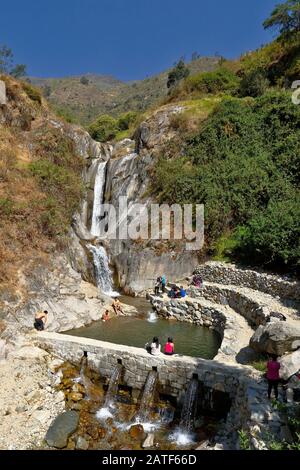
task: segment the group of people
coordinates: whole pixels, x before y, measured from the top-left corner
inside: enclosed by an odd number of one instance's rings
[[[159,341],[158,337],[154,337],[151,343],[147,343],[145,347],[146,349],[151,355],[156,356],[160,354],[161,352],[161,345]],[[165,345],[164,346],[164,351],[163,351],[165,355],[173,355],[175,351],[174,350],[174,345],[173,338],[169,337]]]
[[[161,291],[161,293],[165,293],[166,287],[166,283],[167,283],[165,275],[164,275],[157,277],[156,282],[154,288],[155,295],[159,295]]]
[[[171,288],[171,289],[168,294],[169,297],[174,299],[175,298],[182,298],[186,297],[186,292],[182,285],[179,289],[176,285],[173,285]]]
[[[114,299],[111,306],[113,309],[117,317],[119,315],[124,315],[124,311],[123,310],[120,302],[118,298]],[[102,321],[108,321],[110,318],[109,311],[107,308],[106,310],[102,316]]]

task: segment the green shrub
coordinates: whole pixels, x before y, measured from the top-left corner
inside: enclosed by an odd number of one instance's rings
[[[116,135],[118,131],[118,124],[117,120],[112,117],[108,115],[102,115],[96,119],[88,128],[88,132],[89,132],[92,138],[98,141],[103,142],[113,139]]]
[[[8,198],[0,198],[0,216],[4,216],[9,217],[13,212],[14,204],[12,200]]]
[[[229,70],[225,68],[219,68],[218,70],[211,72],[206,72],[197,74],[187,78],[184,83],[184,87],[188,93],[197,93],[206,94],[204,93],[215,94],[221,92],[226,92],[233,93],[237,90],[239,82],[238,77],[234,73]]]
[[[216,255],[245,261],[249,263],[257,262],[276,268],[299,268],[300,251],[299,246],[299,236],[300,204],[297,186],[300,179],[300,107],[293,105],[289,92],[270,92],[258,98],[240,99],[236,98],[224,99],[210,115],[199,131],[187,139],[183,147],[183,156],[170,159],[159,158],[152,179],[152,190],[160,202],[179,203],[203,203],[205,207],[205,224],[206,242],[210,249],[216,248]]]
[[[31,100],[36,102],[40,104],[42,103],[42,95],[40,91],[27,82],[22,82],[22,85],[23,89],[27,95]]]
[[[244,97],[246,96],[257,97],[263,95],[267,90],[269,85],[269,81],[266,77],[265,73],[259,70],[254,70],[245,76],[241,81],[239,91],[240,96]]]
[[[138,117],[138,113],[137,112],[129,111],[131,112],[124,113],[120,115],[117,121],[117,125],[119,130],[122,131],[128,130],[130,127],[134,125]]]

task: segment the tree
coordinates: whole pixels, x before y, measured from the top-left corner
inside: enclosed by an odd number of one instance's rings
[[[272,12],[270,18],[266,19],[263,25],[265,29],[272,28],[278,30],[282,34],[291,32],[296,31],[300,31],[300,0],[289,0],[284,3],[277,5]]]
[[[177,85],[180,80],[187,78],[190,72],[189,68],[185,65],[184,59],[180,59],[173,69],[170,72],[168,76],[167,87],[171,88]]]
[[[80,80],[80,83],[84,85],[88,85],[89,83],[89,81],[87,77],[83,76],[82,76]]]
[[[24,77],[26,74],[26,66],[23,64],[18,64],[14,65],[14,58],[12,50],[5,45],[1,46],[0,47],[0,73],[6,74],[10,74],[16,78]]]

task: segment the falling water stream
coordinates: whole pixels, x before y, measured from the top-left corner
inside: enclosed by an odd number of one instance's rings
[[[118,385],[121,377],[122,369],[122,365],[118,364],[114,369],[110,378],[109,385],[103,407],[97,412],[97,418],[102,419],[108,418],[113,416],[114,411],[115,407],[115,403],[118,390]]]
[[[157,371],[150,371],[148,375],[141,401],[139,410],[136,416],[135,421],[141,423],[145,423],[149,421],[150,410],[153,402],[155,391],[157,380]]]
[[[91,234],[100,238],[101,234],[101,225],[100,221],[101,217],[101,209],[103,202],[104,195],[105,183],[106,168],[107,162],[100,162],[98,165],[95,181],[94,192],[94,198],[92,218]]]

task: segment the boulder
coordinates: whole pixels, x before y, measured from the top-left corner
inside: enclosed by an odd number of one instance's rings
[[[281,357],[280,361],[279,361],[281,365],[280,372],[280,377],[285,380],[287,380],[295,374],[300,370],[300,348],[299,350]]]
[[[46,434],[45,439],[48,445],[56,448],[61,449],[67,446],[67,442],[69,437],[76,431],[79,421],[79,414],[75,411],[67,411],[57,416],[49,428]]]
[[[274,354],[281,356],[288,352],[294,351],[300,347],[300,330],[290,325],[283,322],[278,322],[274,323],[270,323],[265,326],[260,325],[250,340],[250,345],[255,351],[265,353]]]

